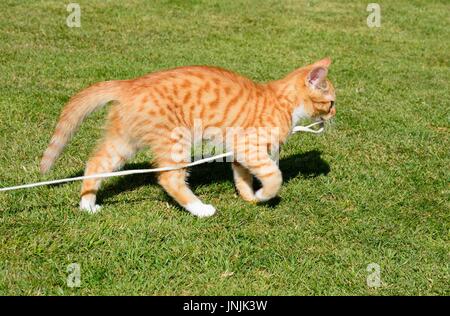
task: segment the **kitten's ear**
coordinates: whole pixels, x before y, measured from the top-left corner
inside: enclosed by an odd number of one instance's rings
[[[307,85],[315,89],[319,88],[326,77],[328,72],[327,68],[326,68],[322,66],[315,66],[308,74],[306,80]]]
[[[323,59],[316,62],[313,66],[320,67],[328,68],[331,64],[331,58],[329,57],[327,57]]]

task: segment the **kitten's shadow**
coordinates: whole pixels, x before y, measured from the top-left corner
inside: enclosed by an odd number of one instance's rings
[[[329,164],[321,158],[321,152],[317,150],[313,150],[308,152],[295,155],[280,159],[279,165],[283,175],[283,181],[288,182],[292,179],[300,175],[304,177],[314,177],[328,174],[330,170]],[[230,163],[207,163],[190,169],[189,186],[195,191],[196,187],[216,182],[233,181],[233,178]],[[125,191],[131,191],[141,186],[157,184],[156,174],[138,174],[119,178],[105,185],[98,193],[98,199],[99,203]],[[123,170],[151,168],[148,163],[136,163],[126,165]],[[281,199],[277,198],[266,203],[270,206],[276,206]],[[255,180],[255,190],[260,185]]]

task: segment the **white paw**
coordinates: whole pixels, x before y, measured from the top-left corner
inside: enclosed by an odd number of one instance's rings
[[[255,194],[256,199],[260,202],[264,202],[270,200],[270,197],[266,197],[264,196],[262,191],[264,190],[262,188],[258,190]]]
[[[99,210],[100,212],[101,207],[100,205],[94,204],[92,205],[89,200],[84,200],[82,199],[80,203],[80,209],[89,213],[97,213]]]
[[[192,214],[199,217],[207,217],[211,216],[215,214],[216,210],[212,205],[204,204],[202,202],[198,201],[196,202],[190,203],[185,206],[186,209]]]

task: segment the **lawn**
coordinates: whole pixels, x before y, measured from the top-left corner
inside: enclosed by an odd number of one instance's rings
[[[60,111],[70,96],[93,82],[132,78],[152,71],[184,65],[205,64],[226,67],[261,82],[279,78],[294,69],[329,55],[333,60],[330,76],[337,89],[337,117],[323,135],[295,134],[283,148],[280,161],[284,182],[279,199],[264,205],[248,204],[236,196],[229,164],[209,164],[194,168],[189,182],[203,201],[215,205],[219,211],[213,218],[197,219],[177,206],[156,183],[153,175],[129,176],[107,180],[99,197],[104,209],[95,216],[78,211],[80,182],[0,194],[0,295],[424,295],[450,295],[450,111],[450,14],[449,1],[382,1],[381,6],[381,27],[367,27],[367,1],[272,0],[230,1],[81,1],[81,27],[67,27],[66,1],[5,1],[0,2],[0,187],[82,174],[88,156],[101,134],[107,108],[87,119],[50,174],[41,177],[38,170],[40,158],[48,143]],[[76,262],[81,270],[80,287],[67,286],[67,266]],[[125,167],[131,169],[151,166],[151,152],[142,152]],[[373,262],[380,267],[381,286],[367,285],[368,267]]]

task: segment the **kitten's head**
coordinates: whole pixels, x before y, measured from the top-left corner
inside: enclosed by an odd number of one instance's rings
[[[335,90],[332,84],[327,77],[329,67],[331,63],[331,58],[326,58],[304,68],[303,74],[300,84],[303,86],[304,102],[305,109],[312,118],[318,118],[323,120],[327,120],[335,116],[336,112],[335,104]]]

